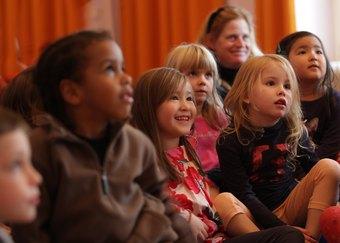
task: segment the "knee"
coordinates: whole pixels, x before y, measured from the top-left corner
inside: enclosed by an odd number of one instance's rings
[[[228,192],[225,192],[218,194],[215,198],[213,202],[214,206],[217,208],[231,207],[231,206],[235,205],[236,201],[237,201],[236,197],[232,194]]]
[[[314,166],[317,166],[322,174],[324,174],[327,178],[335,180],[338,184],[340,181],[340,167],[339,163],[331,159],[322,159]]]

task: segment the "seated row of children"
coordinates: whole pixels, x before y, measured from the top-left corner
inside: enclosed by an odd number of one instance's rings
[[[107,32],[84,31],[61,38],[46,48],[35,66],[19,75],[3,93],[2,105],[17,111],[27,120],[33,129],[29,135],[32,148],[32,162],[44,180],[37,173],[31,185],[35,192],[29,202],[33,212],[30,218],[11,217],[4,215],[1,219],[4,223],[34,220],[25,224],[13,224],[11,233],[16,242],[253,242],[315,242],[320,236],[319,218],[325,209],[337,203],[339,194],[340,166],[335,160],[325,158],[318,161],[302,119],[297,78],[288,60],[278,55],[266,55],[252,58],[242,65],[223,105],[217,94],[218,72],[213,55],[203,46],[196,44],[180,45],[170,53],[166,66],[148,71],[139,80],[133,95],[131,77],[124,72],[122,51]],[[26,166],[36,173],[30,166],[30,150],[26,143],[26,156],[17,170],[23,173]],[[18,125],[0,134],[0,142],[9,143],[5,135],[19,129],[27,144],[27,138]],[[16,90],[14,83],[20,79],[33,89]],[[33,209],[37,203],[37,188],[40,184],[41,201],[36,216]],[[0,128],[12,114],[2,110]],[[298,168],[303,169],[304,175],[299,182],[295,179]],[[19,212],[15,203],[2,210]],[[11,145],[20,152],[22,141]],[[7,159],[1,155],[1,162]]]

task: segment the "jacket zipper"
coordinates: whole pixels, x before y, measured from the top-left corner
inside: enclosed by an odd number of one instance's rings
[[[105,170],[103,168],[101,176],[101,181],[102,189],[104,193],[104,195],[108,195],[109,193],[109,187],[108,178]]]

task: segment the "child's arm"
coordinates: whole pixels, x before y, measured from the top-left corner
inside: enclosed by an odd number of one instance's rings
[[[242,162],[242,146],[237,139],[236,134],[229,135],[222,135],[219,139],[217,143],[217,152],[219,157],[220,165],[224,175],[223,177],[224,181],[223,182],[228,190],[238,198],[249,209],[258,224],[259,223],[263,228],[268,228],[281,225],[285,225],[286,224],[279,219],[257,198],[255,194],[252,190],[246,170]]]
[[[144,192],[145,203],[135,224],[134,232],[132,232],[128,242],[142,241],[143,242],[169,241],[173,241],[178,237],[186,237],[185,234],[189,235],[192,234],[188,226],[181,217],[176,217],[173,209],[169,207],[168,199],[163,188],[167,176],[160,169],[158,165],[158,158],[154,148],[150,141],[146,139],[142,139],[140,142],[140,146],[145,146],[145,152],[143,157],[144,165],[144,170],[140,176],[136,180]],[[173,228],[177,229],[175,233]],[[178,232],[179,230],[183,232]]]
[[[336,91],[334,91],[333,95],[331,98],[334,103],[331,110],[331,115],[329,120],[327,124],[325,124],[326,128],[325,128],[318,145],[316,149],[316,153],[319,158],[331,158],[336,160],[336,156],[340,151],[340,97],[340,93]]]

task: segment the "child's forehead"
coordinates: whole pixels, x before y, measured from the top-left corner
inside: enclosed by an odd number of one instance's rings
[[[90,61],[94,59],[99,61],[100,60],[114,60],[119,62],[123,62],[123,57],[122,52],[120,48],[117,43],[112,40],[103,40],[99,41],[96,41],[90,45],[85,49],[86,55],[87,57]]]

